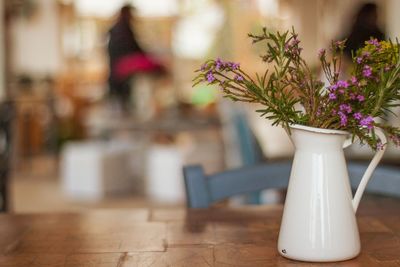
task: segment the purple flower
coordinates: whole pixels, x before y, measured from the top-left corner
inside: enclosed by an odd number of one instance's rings
[[[291,47],[298,45],[300,42],[295,36],[291,42],[290,46],[293,46]]]
[[[290,50],[289,43],[285,43],[284,50],[287,54]]]
[[[363,126],[369,128],[367,129],[372,129],[373,127],[373,123],[374,121],[372,116],[367,116],[360,120],[360,126]]]
[[[366,51],[363,51],[362,56],[364,58],[368,58],[370,56],[370,52]]]
[[[372,39],[372,37],[368,42],[367,40],[368,44],[369,44],[373,45],[377,47],[381,45],[380,44],[379,42],[376,38]]]
[[[354,76],[352,76],[351,79],[352,84],[355,85],[356,85],[358,81],[356,77]]]
[[[365,99],[366,98],[362,95],[357,95],[357,98],[359,102],[363,102]]]
[[[338,114],[340,117],[340,125],[342,126],[346,126],[347,124],[348,119],[347,117],[343,112],[339,111]]]
[[[352,111],[352,109],[350,105],[346,104],[341,104],[339,107],[340,111],[348,113],[351,113]]]
[[[235,75],[234,80],[239,81],[243,81],[244,80],[243,76],[239,75]]]
[[[353,117],[357,120],[361,120],[362,118],[362,114],[359,112],[357,112],[353,114]]]
[[[337,83],[338,88],[339,87],[346,88],[349,86],[348,82],[343,80],[339,80]]]
[[[329,87],[331,91],[336,91],[338,87],[338,85],[336,84],[334,84]]]
[[[386,144],[381,144],[383,143],[379,141],[377,144],[377,150],[383,150],[385,145]]]
[[[335,49],[344,49],[345,44],[345,40],[340,40],[342,41],[337,41],[333,44]]]
[[[361,57],[357,57],[356,60],[357,63],[360,64],[361,64],[363,59]]]
[[[235,70],[239,69],[240,65],[239,63],[233,63],[232,61],[231,67],[234,71]]]
[[[224,62],[219,58],[217,58],[216,63],[216,68],[217,70],[221,69],[224,65]]]
[[[335,100],[337,98],[336,94],[332,93],[329,93],[329,99],[331,100]]]
[[[350,93],[349,96],[351,100],[355,100],[356,99],[356,95],[354,93]]]
[[[212,72],[210,71],[208,72],[206,77],[208,82],[211,83],[215,80],[215,78]]]
[[[363,76],[369,78],[367,77],[371,77],[372,73],[372,68],[370,66],[366,65],[365,65],[362,72]]]

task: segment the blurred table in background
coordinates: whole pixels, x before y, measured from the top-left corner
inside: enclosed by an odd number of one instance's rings
[[[276,206],[247,206],[238,208],[218,207],[202,210],[168,209],[156,209],[98,210],[85,213],[0,215],[0,233],[2,237],[0,241],[0,266],[35,267],[57,266],[73,267],[89,266],[104,267],[151,266],[284,266],[311,266],[310,263],[292,261],[279,256],[276,247],[282,211],[282,205]],[[367,195],[361,202],[357,217],[361,235],[362,253],[356,258],[345,262],[322,264],[312,264],[312,266],[400,266],[400,199]]]
[[[106,196],[106,191],[115,195],[117,191],[145,196],[155,202],[175,204],[181,204],[185,201],[182,168],[186,164],[200,163],[206,166],[207,170],[214,172],[224,168],[223,149],[222,138],[220,134],[220,122],[216,114],[205,114],[191,109],[190,112],[175,110],[145,121],[138,120],[135,116],[112,116],[109,110],[98,110],[90,115],[86,125],[88,134],[91,138],[77,142],[70,142],[63,147],[61,161],[61,173],[64,183],[64,191],[70,196],[76,196],[82,199],[100,199]],[[110,185],[115,182],[115,186],[102,186],[105,181],[110,181]],[[117,181],[127,181],[122,184]]]
[[[114,116],[106,111],[96,110],[89,115],[86,121],[86,128],[89,135],[94,136],[106,136],[117,132],[126,131],[133,133],[156,134],[160,133],[167,134],[176,134],[183,131],[202,130],[206,130],[212,128],[218,128],[222,125],[217,114],[211,115],[195,114],[182,114],[182,111],[174,110],[166,111],[166,113],[161,116],[146,120],[142,120],[138,119],[133,116]]]

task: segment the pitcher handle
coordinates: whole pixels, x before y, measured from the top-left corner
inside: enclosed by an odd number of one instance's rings
[[[366,187],[374,171],[382,157],[387,147],[387,140],[385,135],[381,129],[379,128],[374,128],[375,130],[375,134],[379,137],[380,141],[382,144],[382,149],[378,149],[366,170],[362,178],[354,196],[352,203],[354,211],[355,212],[357,211],[359,203]],[[345,142],[343,146],[344,148],[347,147],[353,143],[352,138],[348,138]]]

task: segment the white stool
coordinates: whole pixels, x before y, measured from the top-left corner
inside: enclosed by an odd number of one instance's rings
[[[159,202],[174,204],[183,202],[185,199],[183,177],[182,170],[184,159],[184,154],[176,145],[153,145],[149,150],[147,155],[146,174],[146,191],[149,198],[154,201]]]
[[[112,193],[126,193],[131,191],[133,186],[128,160],[129,151],[129,147],[111,145],[110,143],[104,142],[73,142],[66,145],[62,152],[61,171],[63,190],[65,194],[76,199],[94,200],[102,198],[107,194]]]

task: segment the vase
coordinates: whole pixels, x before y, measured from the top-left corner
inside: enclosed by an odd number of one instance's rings
[[[360,200],[368,181],[377,165],[383,155],[386,145],[382,149],[377,151],[367,169],[353,198],[348,175],[343,149],[353,143],[348,132],[344,131],[316,128],[293,124],[290,128],[290,136],[295,148],[295,152],[284,208],[278,242],[279,253],[284,257],[300,261],[321,262],[341,261],[356,257],[360,251],[360,239],[355,215]],[[382,131],[376,128],[375,132],[382,144],[386,144],[386,138]]]

